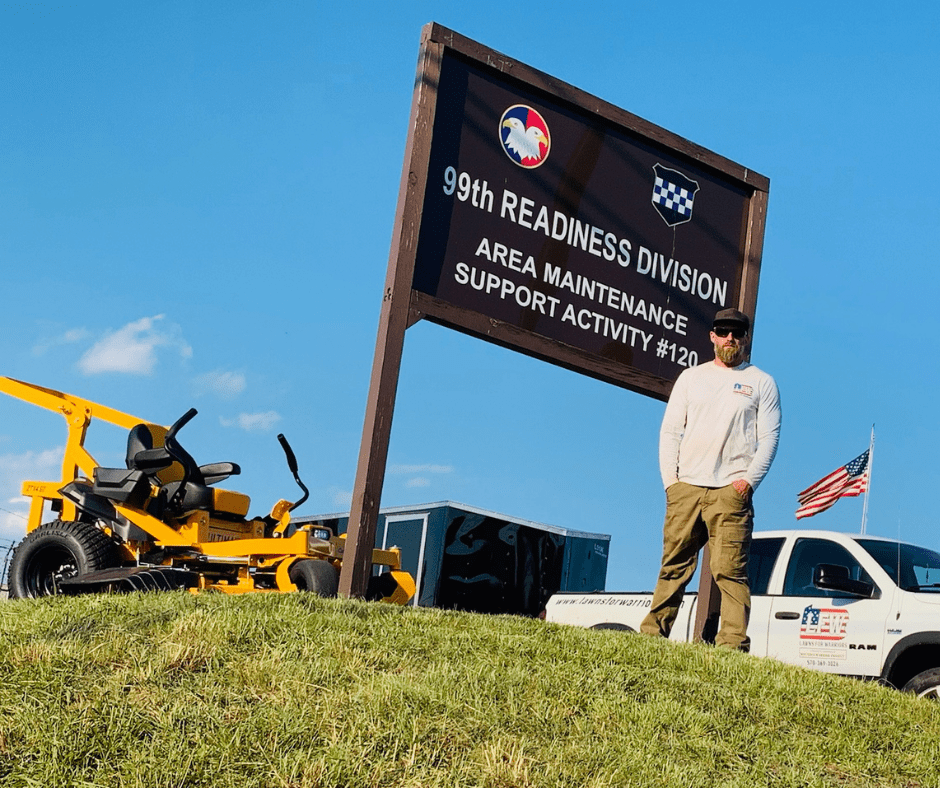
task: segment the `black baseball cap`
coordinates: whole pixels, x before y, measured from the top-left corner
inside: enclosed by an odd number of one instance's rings
[[[746,314],[734,308],[720,310],[715,316],[713,323],[713,328],[724,326],[740,326],[747,330],[750,328],[750,320]]]

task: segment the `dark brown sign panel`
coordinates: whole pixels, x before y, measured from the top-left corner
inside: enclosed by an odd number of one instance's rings
[[[562,82],[432,23],[423,30],[411,119],[351,512],[340,590],[344,595],[364,595],[378,513],[405,329],[417,320],[428,319],[593,377],[665,400],[680,371],[712,357],[708,333],[715,311],[732,306],[754,314],[768,187],[768,179]]]
[[[662,399],[682,369],[711,358],[708,330],[716,310],[732,306],[754,313],[767,180],[602,102],[437,27],[430,36],[445,42],[431,82],[436,83],[431,140],[425,161],[412,157],[410,172],[426,182],[414,263],[413,290],[434,300],[418,298],[427,317]]]

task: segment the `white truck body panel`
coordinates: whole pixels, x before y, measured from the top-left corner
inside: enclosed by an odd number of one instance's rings
[[[867,678],[880,678],[900,686],[926,671],[936,671],[940,688],[940,553],[880,538],[819,531],[790,530],[755,533],[750,566],[752,605],[748,634],[751,640],[751,653],[820,671]],[[555,594],[546,607],[547,621],[593,628],[613,628],[637,631],[651,604],[652,593],[603,592],[590,594]],[[847,567],[850,581],[870,583],[871,597],[843,590],[825,590],[813,584],[813,572],[819,564]],[[684,597],[670,640],[689,641],[693,634],[697,595],[691,592]]]

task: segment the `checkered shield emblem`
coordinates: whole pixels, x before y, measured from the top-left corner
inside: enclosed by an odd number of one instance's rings
[[[681,173],[657,163],[653,167],[655,178],[652,195],[652,204],[667,225],[674,226],[689,221],[692,215],[694,196],[699,188],[698,183],[688,178]]]

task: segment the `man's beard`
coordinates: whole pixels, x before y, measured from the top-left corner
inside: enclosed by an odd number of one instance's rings
[[[716,343],[714,347],[716,357],[723,363],[728,366],[737,366],[743,361],[745,353],[745,349],[743,345],[720,345]]]

